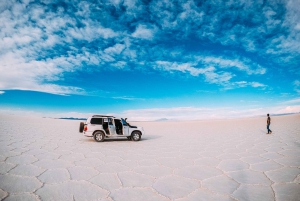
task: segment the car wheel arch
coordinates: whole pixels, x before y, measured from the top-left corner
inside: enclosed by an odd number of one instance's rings
[[[140,135],[142,135],[142,132],[139,130],[133,130],[130,135],[130,136],[135,132],[139,132]]]
[[[106,136],[106,133],[102,130],[95,130],[92,135],[94,136],[95,133],[100,131],[101,132]]]

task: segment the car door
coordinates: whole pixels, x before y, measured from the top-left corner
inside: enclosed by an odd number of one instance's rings
[[[113,119],[112,118],[108,118],[108,128],[111,136],[112,135],[116,135],[116,129],[114,124],[113,123]]]
[[[123,135],[129,135],[129,127],[124,119],[121,119],[122,124],[123,128]]]

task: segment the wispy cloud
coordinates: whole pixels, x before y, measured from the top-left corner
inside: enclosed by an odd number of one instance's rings
[[[300,98],[295,98],[297,99],[287,100],[289,101],[285,101],[281,104],[295,104],[300,103]]]
[[[213,111],[217,111],[216,109],[204,108],[184,107],[178,107],[176,108],[154,108],[148,109],[132,110],[128,110],[123,112],[122,115],[135,120],[155,120],[163,118],[171,119],[175,120],[196,119],[200,119],[204,117],[205,116],[208,118],[212,118],[216,117],[217,119],[217,115],[213,114]]]
[[[0,95],[4,94],[6,92],[4,91],[0,91]]]
[[[214,69],[213,67],[205,68],[197,68],[193,67],[197,64],[193,63],[184,63],[178,64],[177,62],[161,61],[156,61],[153,67],[155,69],[167,71],[179,71],[183,73],[187,73],[186,72],[192,75],[193,76],[197,76],[200,74],[204,74],[204,73],[209,71],[213,71]]]
[[[132,36],[136,38],[146,39],[148,40],[152,40],[154,36],[155,32],[155,28],[149,28],[145,25],[138,25],[134,33],[132,33]]]
[[[294,84],[294,89],[299,95],[300,93],[300,81],[299,80],[295,80],[293,84]]]
[[[242,81],[238,81],[236,82],[228,82],[224,85],[225,89],[229,90],[230,89],[240,88],[249,87],[258,88],[262,90],[264,90],[268,88],[268,86],[264,84],[257,82],[252,82]]]
[[[83,94],[84,90],[78,87],[70,86],[63,86],[50,83],[60,79],[61,72],[70,71],[72,66],[76,64],[77,60],[73,57],[66,58],[62,57],[40,61],[32,60],[28,61],[21,55],[26,53],[22,51],[22,50],[14,54],[10,54],[10,53],[0,56],[2,61],[0,64],[0,89],[15,89],[24,90],[39,91],[49,93],[66,95],[64,94]],[[21,57],[16,57],[18,53]]]
[[[115,97],[111,97],[114,99],[129,100],[129,101],[140,100],[145,100],[142,98],[131,97],[125,96],[119,96]]]
[[[162,70],[172,72],[176,71],[183,73],[188,73],[193,76],[203,75],[206,82],[220,85],[225,86],[226,89],[230,89],[242,87],[252,87],[256,88],[260,87],[262,88],[266,88],[266,85],[258,82],[234,81],[230,80],[236,76],[231,70],[231,68],[235,68],[240,71],[244,72],[248,75],[257,74],[264,74],[266,71],[266,69],[254,63],[255,64],[251,63],[248,59],[246,62],[241,61],[236,58],[232,59],[228,59],[219,58],[208,56],[196,56],[193,62],[181,63],[166,61],[157,61],[153,64],[153,68],[158,70]],[[192,57],[187,56],[188,59]]]
[[[254,63],[249,59],[244,59],[240,60],[237,58],[228,59],[230,58],[213,57],[209,56],[205,57],[201,56],[197,58],[199,63],[206,65],[210,65],[217,66],[221,68],[235,68],[241,71],[245,71],[246,73],[250,75],[253,74],[265,74],[266,70],[266,68],[264,68],[258,64]]]
[[[126,110],[114,113],[105,114],[119,117],[127,118],[131,121],[155,121],[160,119],[177,120],[200,120],[223,119],[240,118],[260,116],[269,113],[272,115],[274,114],[293,113],[300,113],[300,104],[296,105],[288,106],[285,105],[273,107],[244,107],[243,109],[234,107],[221,107],[217,108],[199,107],[184,107],[162,108],[137,109],[133,110]],[[54,112],[39,112],[31,110],[27,110],[15,108],[0,108],[0,114],[4,114],[24,116],[40,117],[59,118],[63,117],[86,118],[91,116],[96,113],[84,113],[71,111],[59,112],[58,111]]]
[[[284,108],[278,110],[277,112],[278,114],[287,113],[300,113],[300,105],[295,105],[293,106],[288,106]]]
[[[155,0],[150,2],[137,0],[133,1],[126,1],[113,0],[103,4],[87,1],[55,3],[50,1],[42,3],[30,1],[2,1],[0,8],[0,61],[0,90],[15,89],[34,90],[58,94],[83,94],[84,90],[77,86],[62,86],[58,82],[64,78],[64,74],[79,71],[84,68],[88,71],[97,71],[105,69],[122,70],[138,70],[145,72],[153,70],[168,72],[178,72],[202,77],[205,82],[228,87],[238,86],[260,88],[267,87],[264,83],[249,81],[245,84],[241,84],[236,72],[242,72],[254,80],[268,71],[267,64],[256,57],[265,58],[281,66],[281,61],[286,60],[292,65],[281,67],[296,72],[298,67],[300,42],[300,13],[298,0],[294,0],[279,2],[269,1],[264,3],[239,1],[222,3],[216,2],[212,7],[210,1],[200,3],[192,0],[175,2],[168,0],[163,1]],[[216,45],[216,49],[205,49],[208,44]]]
[[[132,120],[147,121],[152,121],[164,118],[172,120],[191,120],[212,119],[234,118],[243,117],[249,117],[258,116],[266,113],[266,108],[256,107],[258,108],[250,108],[240,109],[228,107],[217,108],[213,108],[181,107],[176,107],[174,108],[155,108],[147,109],[129,110],[125,111],[120,114],[122,116],[127,117]]]

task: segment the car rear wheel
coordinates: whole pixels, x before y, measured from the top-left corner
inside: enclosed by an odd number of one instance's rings
[[[97,131],[94,135],[94,140],[98,142],[103,142],[105,137],[104,133],[100,131]]]
[[[84,126],[84,122],[80,122],[79,131],[81,134],[83,132]]]
[[[140,134],[138,131],[134,131],[131,136],[131,139],[134,141],[139,141],[141,139],[141,135]]]

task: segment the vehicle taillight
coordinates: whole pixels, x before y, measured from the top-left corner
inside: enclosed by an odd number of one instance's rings
[[[88,130],[87,126],[84,126],[84,131],[87,131]]]

